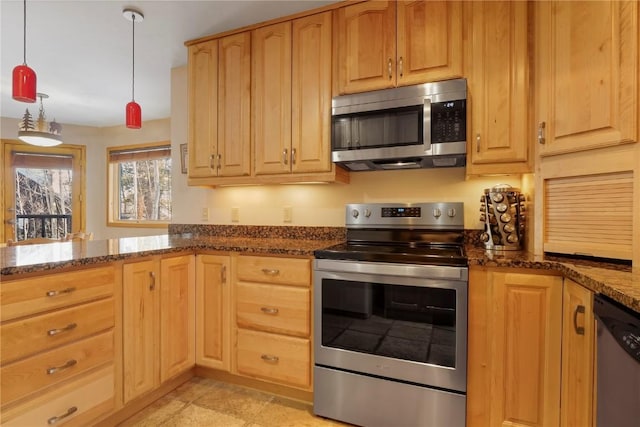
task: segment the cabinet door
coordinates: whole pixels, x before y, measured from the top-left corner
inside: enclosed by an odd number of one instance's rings
[[[244,32],[219,39],[218,96],[218,141],[217,162],[218,176],[245,176],[250,174],[251,157],[250,136],[250,123],[251,47],[251,32]]]
[[[331,170],[331,91],[331,74],[332,30],[331,11],[294,20],[292,26],[292,116],[291,167],[293,173],[322,172]]]
[[[540,146],[540,155],[546,155],[570,152],[637,141],[638,131],[638,4],[634,1],[580,1],[572,2],[556,1],[552,2],[535,2],[536,14],[536,84],[537,104],[536,125],[545,124],[542,134],[545,140]]]
[[[229,371],[230,367],[230,315],[229,311],[230,299],[230,291],[227,277],[229,269],[229,256],[204,255],[196,255],[196,364],[204,366]]]
[[[218,41],[214,40],[190,46],[188,50],[188,82],[189,116],[189,139],[188,160],[189,177],[207,177],[216,176],[215,160],[217,150],[218,64]]]
[[[457,1],[403,1],[397,3],[397,86],[423,83],[427,81],[434,81],[462,77],[462,56],[463,52],[462,37],[462,3]]]
[[[193,255],[162,259],[160,264],[161,274],[160,279],[161,291],[160,314],[160,363],[161,383],[191,368],[195,363],[195,261]]]
[[[563,324],[562,347],[562,381],[561,404],[561,426],[565,427],[574,426],[593,426],[595,331],[595,321],[593,313],[593,296],[592,292],[570,280],[565,278],[563,294]]]
[[[468,174],[499,173],[523,173],[531,171],[528,143],[528,88],[527,2],[469,2],[465,6],[469,22],[470,42],[467,46],[467,66],[469,101],[468,106],[471,110],[471,124],[468,135],[470,141],[467,170]]]
[[[338,90],[339,94],[362,92],[372,90],[394,87],[396,83],[396,2],[390,1],[369,1],[341,8],[336,11],[336,20],[337,24],[336,33]]]
[[[159,321],[160,287],[157,261],[143,261],[123,265],[123,331],[124,383],[124,403],[128,402],[134,398],[156,387],[159,383],[159,333],[158,329]]]
[[[252,110],[253,125],[252,140],[255,156],[255,174],[274,174],[290,172],[291,148],[291,22],[283,22],[254,30],[253,35],[252,61],[253,65]]]

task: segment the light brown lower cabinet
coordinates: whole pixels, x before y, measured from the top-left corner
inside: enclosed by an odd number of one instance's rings
[[[565,426],[592,426],[590,414],[593,403],[593,319],[590,306],[591,296],[589,291],[570,281],[563,284],[563,277],[544,274],[534,274],[522,270],[514,271],[471,268],[469,283],[467,426],[538,426],[542,427]],[[584,305],[584,311],[576,309],[577,305]],[[585,334],[576,336],[574,328]]]
[[[123,264],[123,339],[124,404],[158,387],[161,383],[182,372],[191,368],[195,363],[195,266],[194,255],[181,256],[161,259],[156,257],[147,260]]]

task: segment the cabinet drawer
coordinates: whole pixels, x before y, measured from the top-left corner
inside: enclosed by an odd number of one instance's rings
[[[2,425],[8,427],[46,427],[63,425],[67,427],[72,426],[90,426],[92,421],[114,409],[114,373],[113,364],[87,375],[26,403],[2,412]],[[68,417],[61,417],[68,413]]]
[[[112,296],[115,282],[115,270],[112,266],[63,273],[46,275],[32,278],[4,282],[0,287],[0,300],[2,305],[0,315],[0,320],[4,321],[16,318],[76,304],[104,297]]]
[[[311,265],[310,260],[306,259],[248,256],[239,256],[237,263],[237,279],[243,281],[260,282],[278,284],[284,284],[300,286],[309,286],[311,277]]]
[[[310,290],[306,288],[300,288],[288,286],[269,285],[253,283],[240,283],[237,285],[236,304],[237,326],[248,328],[259,329],[272,332],[283,333],[304,337],[308,337],[310,332]]]
[[[309,388],[311,384],[311,368],[310,353],[311,349],[309,340],[241,329],[238,329],[237,344],[237,368],[239,373],[246,375],[303,388]]]
[[[0,328],[0,335],[2,348],[0,356],[2,364],[70,342],[114,327],[114,298],[103,300],[45,314],[3,324]]]
[[[2,405],[11,402],[29,394],[77,375],[99,365],[113,361],[113,331],[105,333],[74,343],[7,365],[0,368],[0,384]]]

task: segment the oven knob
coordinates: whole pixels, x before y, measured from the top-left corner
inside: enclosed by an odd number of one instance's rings
[[[357,209],[353,209],[352,211],[352,215],[354,218],[358,218],[359,214],[359,211]]]
[[[449,217],[455,217],[456,213],[456,210],[453,208],[449,208],[451,209],[448,209],[447,213]]]
[[[442,215],[442,213],[440,209],[439,208],[435,208],[433,211],[433,217],[438,218]]]
[[[368,218],[371,216],[371,211],[369,209],[365,209],[364,212],[364,216]]]

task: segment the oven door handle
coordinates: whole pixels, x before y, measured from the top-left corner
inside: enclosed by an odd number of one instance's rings
[[[423,143],[425,152],[429,152],[431,149],[431,100],[425,97],[423,107]]]
[[[355,273],[390,276],[421,278],[439,280],[437,279],[460,281],[468,281],[468,267],[462,267],[443,266],[433,265],[419,265],[397,264],[365,262],[359,262],[339,260],[316,259],[315,263],[315,268],[316,272],[324,271],[336,273]]]

